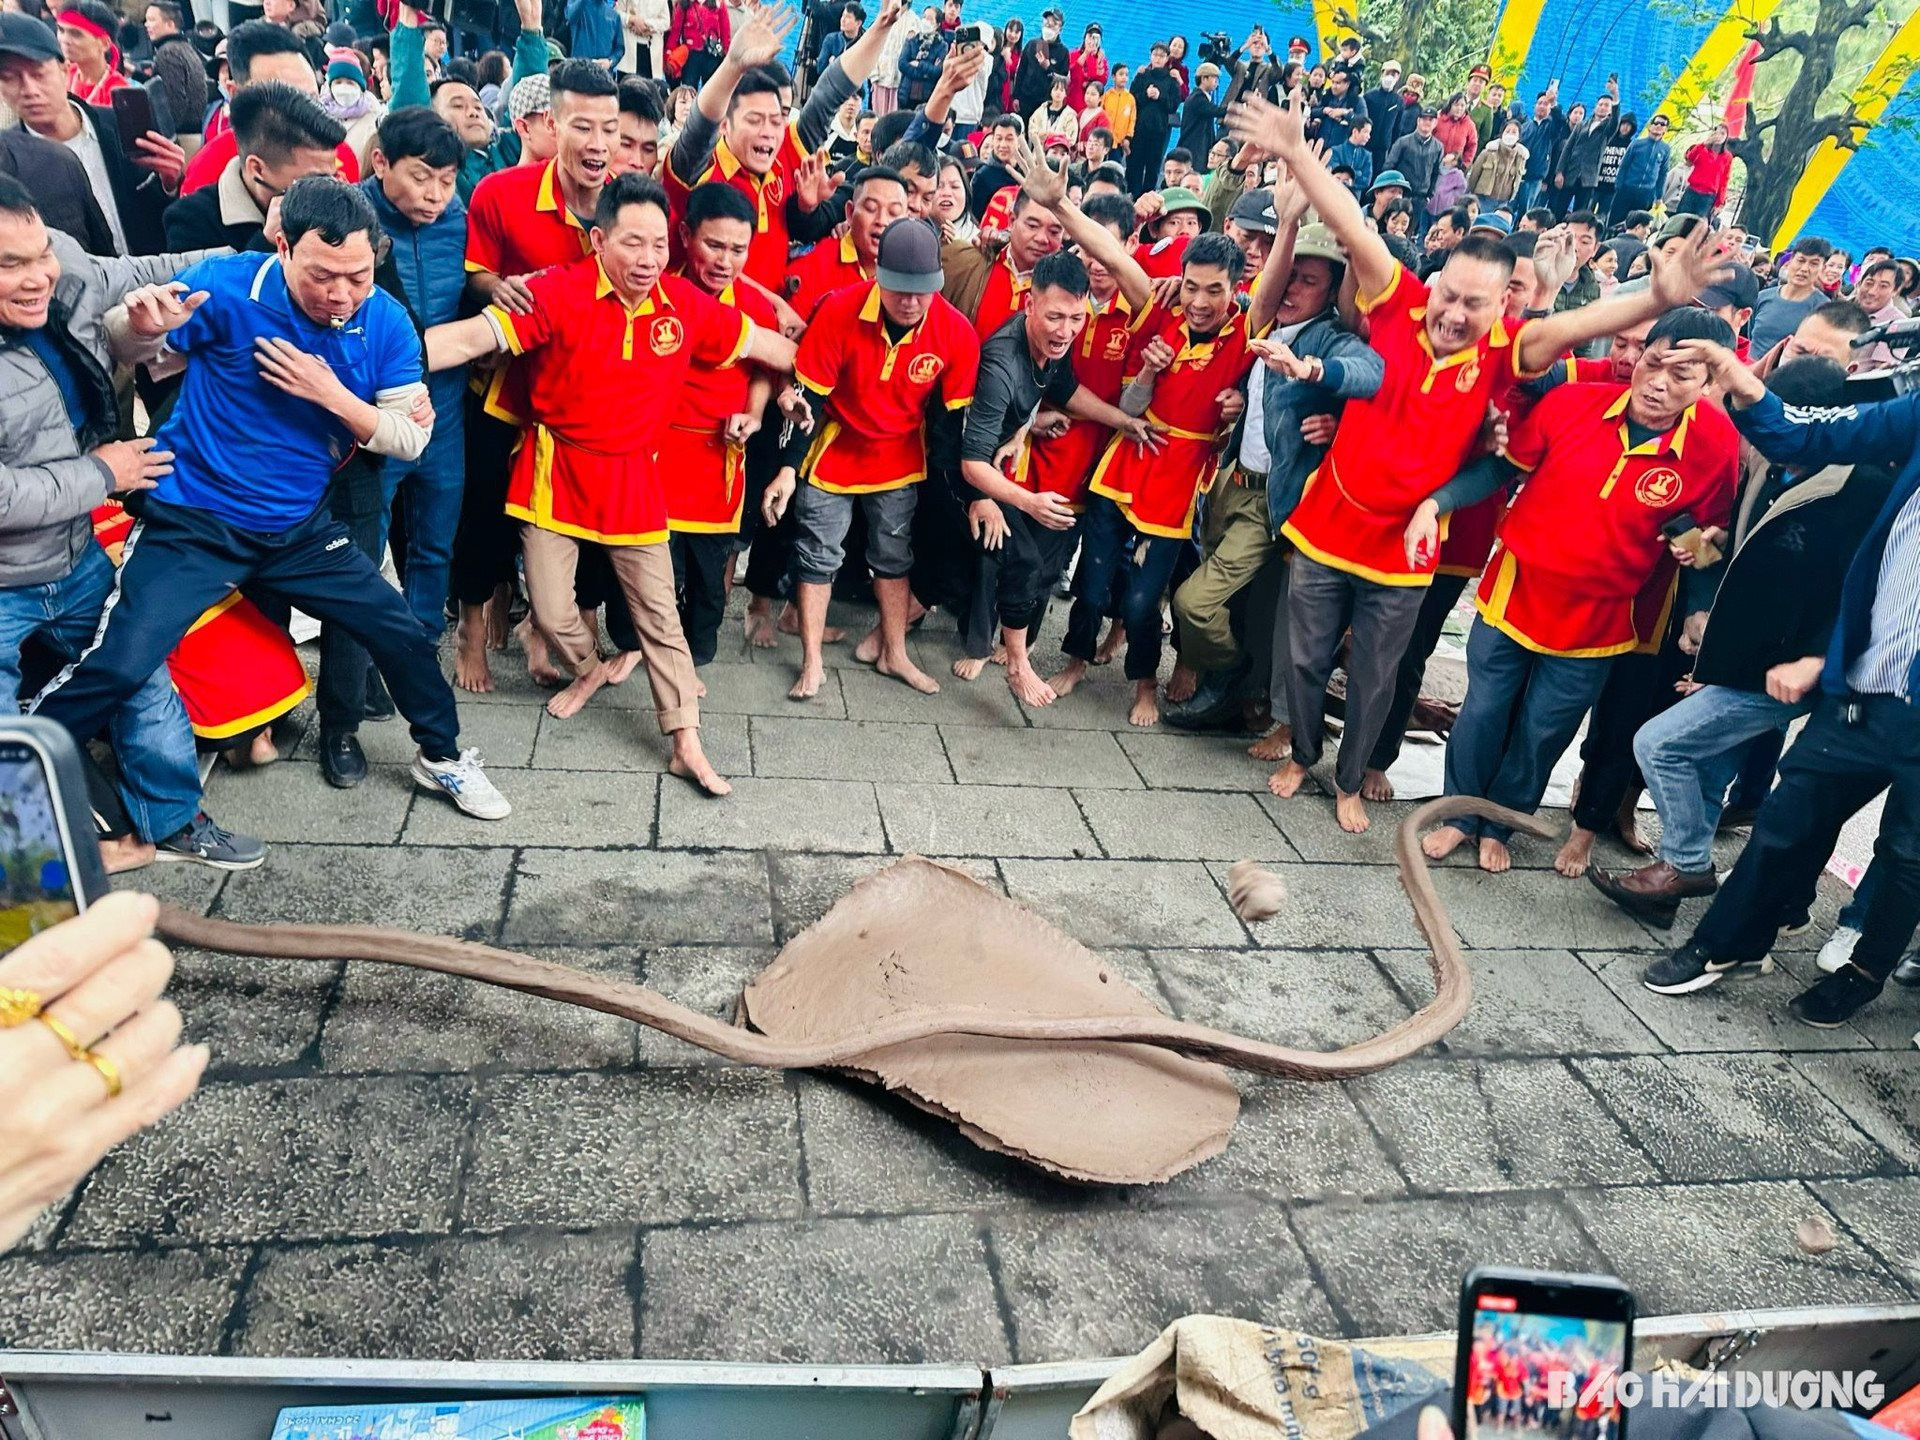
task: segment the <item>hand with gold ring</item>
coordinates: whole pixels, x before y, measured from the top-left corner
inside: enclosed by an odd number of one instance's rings
[[[118,893],[105,896],[82,915],[37,934],[0,959],[0,1159],[0,1252],[18,1240],[41,1210],[76,1185],[112,1147],[180,1105],[194,1090],[209,1058],[205,1046],[180,1047],[181,1017],[174,1005],[160,998],[174,967],[171,955],[152,935],[158,904],[149,896]]]

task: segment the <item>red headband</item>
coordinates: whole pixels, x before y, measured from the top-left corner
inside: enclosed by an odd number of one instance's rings
[[[70,26],[90,34],[110,45],[114,43],[115,38],[107,29],[76,9],[69,9],[61,12],[56,16],[57,23]]]

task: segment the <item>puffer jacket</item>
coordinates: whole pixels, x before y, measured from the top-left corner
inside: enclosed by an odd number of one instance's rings
[[[1510,201],[1516,195],[1526,173],[1530,156],[1528,149],[1518,142],[1510,144],[1497,140],[1482,149],[1474,162],[1468,177],[1469,187],[1475,194],[1499,201]]]
[[[466,286],[465,255],[468,231],[467,209],[456,193],[440,218],[430,226],[418,227],[387,200],[376,177],[360,182],[390,243],[389,259],[399,283],[401,297],[417,328],[423,329],[459,318]],[[427,381],[439,428],[460,422],[467,371],[464,366],[428,374]]]
[[[140,257],[92,257],[62,231],[48,232],[62,268],[45,329],[66,360],[82,390],[90,419],[77,437],[58,386],[20,330],[0,328],[0,589],[42,584],[64,577],[92,539],[91,510],[105,499],[113,479],[106,465],[86,452],[116,436],[119,418],[111,370],[117,357],[105,323],[108,314],[131,289],[166,280],[213,251]]]

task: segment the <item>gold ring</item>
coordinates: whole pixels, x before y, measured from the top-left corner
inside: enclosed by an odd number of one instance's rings
[[[120,1073],[114,1062],[95,1051],[87,1050],[79,1057],[95,1068],[105,1082],[109,1099],[119,1096],[123,1088]]]
[[[50,1013],[44,1011],[32,1017],[49,1029],[65,1048],[73,1060],[85,1060],[89,1053],[85,1046],[81,1045],[75,1034],[66,1024]]]
[[[31,991],[0,986],[0,1029],[12,1028],[40,1016],[44,1007],[41,997]]]

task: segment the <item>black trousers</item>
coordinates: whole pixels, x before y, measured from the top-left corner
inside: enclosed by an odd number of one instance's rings
[[[1387,714],[1385,726],[1369,760],[1369,768],[1386,772],[1398,758],[1410,718],[1423,684],[1426,668],[1443,634],[1445,625],[1470,577],[1439,572],[1428,589],[1407,648],[1399,664],[1394,691]]]
[[[436,645],[400,594],[324,507],[288,530],[266,533],[240,530],[206,511],[147,500],[129,540],[102,630],[81,660],[58,675],[33,703],[34,712],[62,723],[82,745],[105,725],[111,712],[152,675],[202,612],[233,589],[259,587],[346,631],[368,651],[423,752],[431,759],[450,759],[458,753],[458,717],[452,690],[440,669]]]
[[[1010,532],[999,550],[987,550],[975,542],[973,591],[967,608],[960,617],[963,644],[969,657],[987,658],[999,642],[1001,629],[1025,629],[1029,646],[1036,640],[1053,586],[1066,565],[1079,538],[1079,523],[1060,531],[1048,529],[1022,511],[1002,505]]]
[[[744,460],[746,487],[741,536],[750,546],[744,582],[752,596],[777,600],[791,595],[791,571],[797,522],[792,504],[776,526],[767,526],[761,517],[761,506],[766,488],[777,469],[780,423],[768,423],[748,441]]]
[[[669,537],[669,545],[681,625],[695,666],[706,666],[715,658],[719,630],[726,609],[727,575],[733,564],[735,533],[672,533]],[[611,629],[612,612],[609,608],[609,624]]]
[[[1778,783],[1761,807],[1750,840],[1693,936],[1694,942],[1716,958],[1756,961],[1768,953],[1781,923],[1803,909],[1846,821],[1884,790],[1888,793],[1872,860],[1877,878],[1851,962],[1882,981],[1894,970],[1920,922],[1920,709],[1893,696],[1873,696],[1852,701],[1827,695],[1780,762]]]
[[[454,598],[461,606],[486,604],[498,586],[515,581],[519,539],[518,523],[504,514],[512,451],[520,433],[516,428],[486,413],[477,396],[470,393],[467,399],[465,489],[450,567],[450,587]]]
[[[333,620],[321,626],[316,706],[323,735],[355,731],[364,716],[370,657],[348,628]],[[343,525],[355,547],[378,568],[386,536],[385,515],[387,502],[385,465],[357,456],[337,473],[329,492],[328,507],[333,519]]]
[[[1644,784],[1632,749],[1634,736],[1647,721],[1679,701],[1673,685],[1690,671],[1693,660],[1678,649],[1679,605],[1659,653],[1616,656],[1606,684],[1592,710],[1581,751],[1582,765],[1578,796],[1571,813],[1574,825],[1595,832],[1606,831],[1630,796],[1637,798]]]

